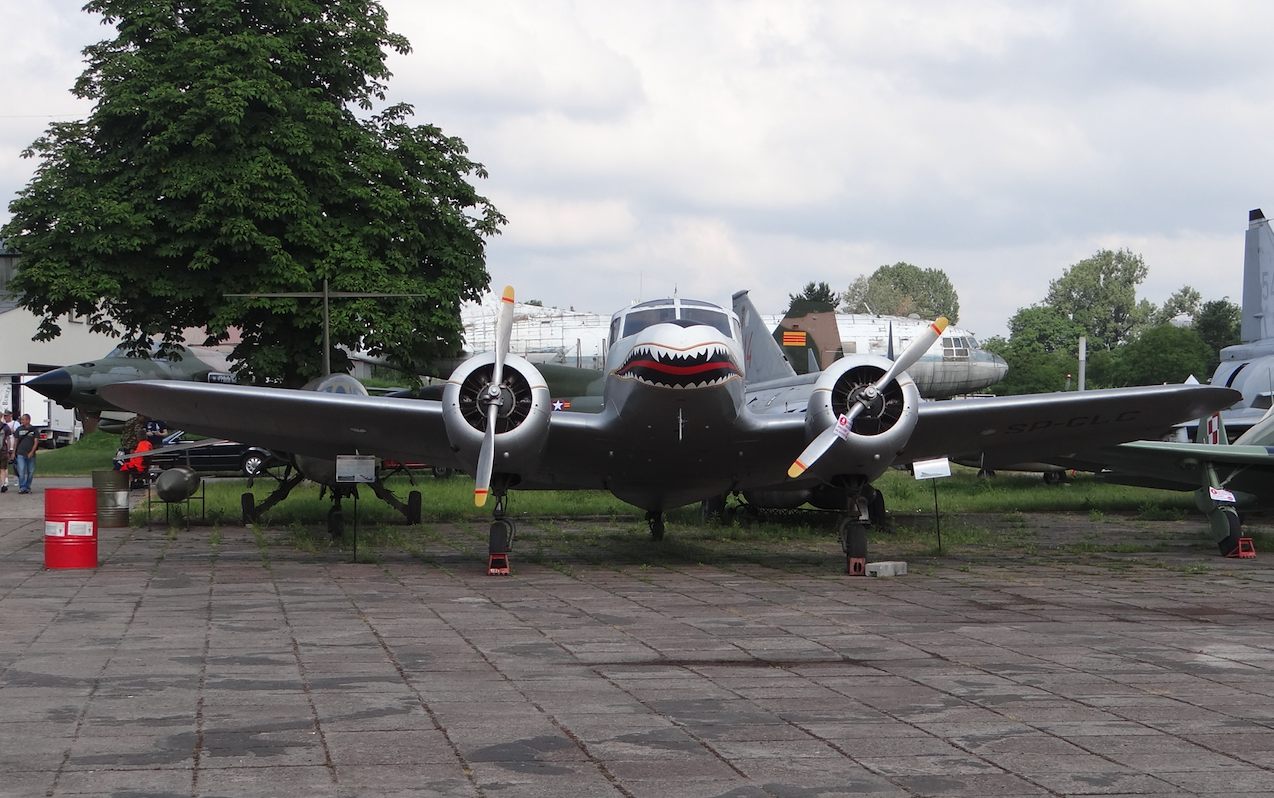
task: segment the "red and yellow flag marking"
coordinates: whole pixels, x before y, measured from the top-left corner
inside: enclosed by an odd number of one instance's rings
[[[782,334],[782,346],[805,346],[806,342],[806,333],[803,331],[790,331],[784,330]]]

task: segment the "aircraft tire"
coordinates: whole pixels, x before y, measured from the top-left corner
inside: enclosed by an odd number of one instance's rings
[[[1226,556],[1232,553],[1238,548],[1241,535],[1241,525],[1239,519],[1235,513],[1225,513],[1229,528],[1229,535],[1217,543],[1221,555]]]
[[[1043,480],[1046,485],[1056,485],[1064,483],[1065,473],[1061,471],[1045,471],[1043,474]]]
[[[434,466],[431,470],[434,478],[440,480],[445,480],[450,478],[453,473],[451,468],[439,466]]]
[[[838,535],[846,556],[850,558],[867,558],[867,528],[857,520],[845,519],[838,524]]]
[[[489,554],[506,554],[511,550],[514,534],[513,522],[504,518],[497,518],[492,521],[489,531]]]
[[[255,499],[253,494],[249,492],[245,492],[241,494],[241,520],[244,526],[248,526],[256,521]]]
[[[417,524],[421,523],[422,513],[421,507],[422,503],[422,495],[420,491],[411,491],[408,496],[407,509],[407,524]]]

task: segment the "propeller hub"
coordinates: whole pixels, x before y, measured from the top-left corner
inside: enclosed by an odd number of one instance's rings
[[[860,404],[863,408],[861,415],[871,418],[879,417],[885,409],[885,398],[882,392],[873,385],[867,385],[856,389],[851,396],[852,400]]]

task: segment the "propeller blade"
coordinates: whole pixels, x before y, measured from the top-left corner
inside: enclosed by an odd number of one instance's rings
[[[498,412],[500,406],[503,371],[510,344],[514,302],[514,290],[512,286],[506,286],[503,292],[497,322],[495,361],[491,381],[486,388],[484,400],[487,404],[487,424],[475,478],[475,505],[480,507],[485,505],[489,492],[494,461],[495,431]]]
[[[830,449],[837,439],[842,439],[847,435],[853,420],[863,409],[863,405],[855,403],[838,419],[837,423],[826,429],[815,438],[798,457],[789,468],[787,473],[790,478],[796,478],[802,474]]]
[[[503,292],[497,322],[496,348],[495,353],[496,357],[492,380],[492,384],[498,386],[502,380],[504,363],[509,350],[513,317],[514,301],[514,290],[512,286],[506,286]]]
[[[480,454],[475,481],[475,505],[479,507],[484,506],[488,497],[493,469],[496,419],[499,406],[493,403],[488,406],[488,422]]]
[[[881,390],[897,377],[897,375],[906,370],[921,358],[928,349],[942,334],[948,325],[948,320],[944,317],[940,317],[931,323],[927,329],[910,344],[894,362],[893,366],[876,383],[877,390]]]
[[[892,361],[896,360],[892,326],[892,321],[890,321],[888,327],[888,337],[889,335],[886,358]]]

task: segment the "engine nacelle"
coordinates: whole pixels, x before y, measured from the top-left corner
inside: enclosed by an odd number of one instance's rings
[[[545,380],[533,365],[521,357],[510,354],[506,356],[501,384],[501,405],[497,414],[493,471],[497,473],[524,473],[538,466],[549,433],[551,406],[551,396]],[[461,364],[451,376],[443,391],[443,409],[445,428],[449,440],[470,473],[476,471],[487,423],[486,405],[478,401],[491,381],[494,369],[495,353],[489,352],[474,357]]]
[[[844,444],[838,442],[814,464],[813,468],[818,475],[857,474],[875,475],[883,472],[907,444],[917,421],[920,398],[918,390],[905,371],[880,391],[854,419]],[[807,407],[806,424],[807,436],[811,440],[836,423],[863,391],[881,378],[893,364],[880,356],[855,355],[842,358],[829,366],[817,380]]]

